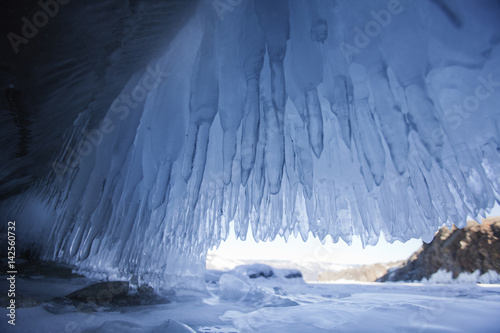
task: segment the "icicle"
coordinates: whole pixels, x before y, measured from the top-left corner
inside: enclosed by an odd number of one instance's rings
[[[385,72],[384,67],[381,66],[377,69],[370,71],[370,85],[373,92],[373,98],[375,102],[375,110],[381,125],[381,131],[388,146],[394,165],[399,173],[402,174],[406,171],[406,162],[409,148],[408,135],[409,130],[402,111],[401,106],[396,103],[391,89],[389,85],[389,80]]]
[[[291,49],[289,53],[292,60],[289,70],[292,72],[292,76],[298,83],[299,92],[305,96],[306,118],[309,135],[309,141],[311,148],[317,157],[319,158],[323,149],[323,123],[322,114],[317,91],[318,86],[322,80],[323,66],[322,55],[320,47],[327,37],[328,31],[326,20],[319,16],[317,12],[318,4],[315,0],[306,2],[292,2],[290,14],[291,18]]]
[[[408,120],[412,129],[416,131],[427,150],[439,163],[441,161],[442,149],[444,142],[444,136],[439,122],[434,113],[434,107],[431,101],[424,92],[421,86],[417,85],[412,85],[406,88],[407,101],[409,110]]]
[[[258,139],[260,111],[260,87],[259,82],[264,60],[265,47],[264,36],[258,24],[256,15],[252,8],[254,4],[253,0],[247,2],[247,7],[244,14],[248,16],[244,22],[244,36],[241,41],[245,43],[244,64],[244,71],[246,79],[246,94],[244,112],[244,116],[242,125],[241,146],[241,182],[245,187],[255,162],[255,157]]]
[[[263,107],[266,119],[267,130],[266,131],[267,136],[266,141],[265,160],[267,176],[269,185],[270,194],[276,194],[280,192],[283,172],[284,160],[284,138],[283,133],[280,129],[279,120],[277,119],[277,115],[270,103],[265,103]]]
[[[242,56],[256,57],[254,53],[259,48],[256,44],[247,45],[245,40],[248,35],[248,27],[251,23],[244,25],[240,24],[247,19],[248,13],[244,10],[246,6],[242,5],[232,10],[231,15],[225,16],[223,20],[217,20],[215,41],[216,45],[217,70],[219,86],[219,100],[218,105],[221,125],[223,132],[223,181],[225,185],[230,184],[232,176],[232,165],[236,154],[237,136],[237,132],[245,113],[244,105],[245,103],[245,75],[248,82],[249,76],[258,79],[258,68],[250,69],[250,74],[244,73],[244,60]],[[255,133],[255,123],[247,123],[250,127],[250,133],[246,132],[245,135],[250,136],[250,141],[256,137],[250,134]],[[250,162],[253,157],[254,152],[250,151]],[[255,94],[255,91],[246,93],[249,94]],[[250,112],[255,112],[255,110],[246,110]],[[258,95],[251,98],[258,98]],[[255,85],[250,87],[255,89]]]
[[[205,170],[206,156],[210,128],[218,110],[218,100],[219,96],[218,79],[214,46],[214,24],[206,17],[205,22],[204,36],[200,46],[191,79],[191,86],[190,109],[191,115],[190,124],[183,163],[183,174],[185,181],[189,180],[193,171],[195,172],[195,178],[190,180],[188,189],[189,197],[189,206],[192,211],[195,207],[198,199],[199,191]]]
[[[353,78],[355,102],[354,103],[354,112],[356,123],[356,130],[359,137],[358,148],[364,152],[364,156],[374,180],[377,185],[380,185],[384,177],[385,163],[385,152],[381,142],[377,127],[370,107],[368,103],[369,91],[366,85],[366,73],[360,65],[351,64],[351,75]]]
[[[271,71],[271,76],[272,104],[277,118],[280,131],[283,132],[284,111],[286,100],[286,94],[284,70],[283,62],[286,54],[286,44],[289,37],[289,0],[278,0],[274,1],[260,0],[255,0],[255,6],[257,15],[259,19],[259,24],[264,32],[265,39],[269,58],[269,64]]]

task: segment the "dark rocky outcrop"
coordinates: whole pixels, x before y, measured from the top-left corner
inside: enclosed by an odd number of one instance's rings
[[[45,310],[51,313],[56,314],[79,311],[80,312],[94,312],[100,310],[111,310],[123,307],[145,305],[152,305],[170,303],[170,300],[155,293],[153,288],[144,284],[140,286],[135,290],[131,290],[129,282],[125,281],[110,281],[93,284],[78,290],[64,297],[52,299],[44,305]]]
[[[432,242],[428,244],[424,244],[423,247],[416,252],[402,266],[391,269],[377,281],[383,282],[388,281],[413,281],[428,278],[440,269],[444,269],[453,273],[453,278],[456,278],[460,273],[465,272],[471,273],[479,269],[482,274],[490,270],[492,270],[500,273],[500,218],[496,217],[483,220],[482,225],[470,220],[464,229],[442,227],[436,234]]]

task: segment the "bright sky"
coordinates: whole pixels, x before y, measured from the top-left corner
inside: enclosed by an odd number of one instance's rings
[[[408,259],[422,244],[421,239],[412,239],[404,243],[397,241],[391,244],[386,241],[382,236],[376,246],[368,246],[363,249],[359,237],[355,237],[350,247],[342,240],[334,244],[329,236],[324,246],[318,239],[311,236],[304,243],[301,238],[296,238],[290,237],[287,244],[281,236],[270,242],[262,242],[256,243],[250,233],[245,241],[236,240],[232,230],[230,235],[226,241],[221,243],[218,249],[208,252],[215,255],[230,259],[253,260],[283,260],[301,262],[308,259],[321,262],[326,262],[344,265],[354,265],[369,264],[381,262],[388,262]],[[500,206],[496,205],[488,216],[500,216]]]

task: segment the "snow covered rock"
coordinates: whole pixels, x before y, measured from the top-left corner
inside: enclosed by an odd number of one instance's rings
[[[302,274],[300,270],[294,269],[277,269],[265,264],[256,263],[256,264],[245,265],[241,265],[234,268],[232,272],[238,275],[245,276],[251,279],[263,278],[268,279],[276,278],[281,279],[302,279]]]
[[[275,276],[275,275],[274,271],[272,267],[264,264],[253,264],[249,265],[243,265],[237,266],[234,270],[235,274],[240,274],[246,276],[251,279],[255,279],[261,277],[266,279]]]

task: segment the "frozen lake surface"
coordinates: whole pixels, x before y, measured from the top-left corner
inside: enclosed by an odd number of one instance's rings
[[[249,278],[252,272],[241,270],[229,272],[207,271],[207,291],[170,290],[162,293],[169,300],[165,304],[133,306],[110,306],[103,302],[98,306],[80,306],[75,303],[49,301],[55,297],[60,297],[95,282],[84,278],[17,278],[18,293],[31,295],[45,302],[35,307],[17,309],[15,327],[7,323],[6,311],[3,307],[0,331],[5,332],[174,332],[431,332],[498,332],[500,328],[500,284],[432,284],[410,283],[355,283],[309,284],[292,275],[293,271],[277,270],[272,277]]]

